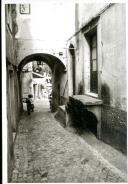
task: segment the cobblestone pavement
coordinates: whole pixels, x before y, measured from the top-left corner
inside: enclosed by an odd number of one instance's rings
[[[38,102],[38,108],[35,108],[35,112],[28,116],[26,112],[22,116],[19,125],[18,132],[17,136],[15,140],[14,151],[14,156],[15,164],[12,176],[12,183],[54,183],[58,182],[60,183],[71,182],[75,183],[76,182],[82,183],[83,182],[126,182],[126,174],[122,172],[118,169],[112,165],[105,159],[82,138],[76,134],[68,131],[61,126],[54,118],[53,114],[48,111],[48,106],[43,106],[42,102]],[[40,109],[44,107],[43,110]]]

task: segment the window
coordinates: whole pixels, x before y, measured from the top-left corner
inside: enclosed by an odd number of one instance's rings
[[[97,36],[96,32],[94,33],[90,36],[90,92],[98,93],[98,71],[97,56]]]
[[[98,24],[99,20],[99,17],[95,17],[97,18],[93,19],[84,27],[82,29],[83,35],[84,33],[85,40],[84,51],[85,49],[84,58],[85,62],[84,63],[84,70],[85,82],[84,80],[85,86],[85,90],[84,88],[86,94],[95,95],[93,96],[98,96],[99,81],[98,74],[98,53],[99,51],[97,45],[97,40],[98,40],[97,36],[97,32],[99,32]]]

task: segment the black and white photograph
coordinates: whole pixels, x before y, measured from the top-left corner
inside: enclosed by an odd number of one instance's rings
[[[127,183],[127,88],[126,35],[127,29],[126,25],[127,5],[126,1],[90,1],[86,0],[80,1],[71,0],[67,1],[61,0],[29,0],[24,1],[14,0],[3,0],[2,5],[2,95],[2,149],[3,184],[10,183]]]

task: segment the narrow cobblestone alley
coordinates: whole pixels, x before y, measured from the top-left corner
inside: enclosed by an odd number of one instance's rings
[[[19,125],[18,132],[15,142],[14,148],[15,162],[15,166],[13,171],[12,182],[21,182],[25,183],[38,182],[42,183],[43,182],[122,182],[126,181],[126,175],[118,169],[113,166],[106,160],[101,156],[84,140],[78,136],[78,135],[68,131],[61,126],[60,123],[55,120],[53,115],[49,109],[49,105],[47,101],[44,102],[40,101],[35,106],[35,112],[28,116],[26,112],[22,115]]]
[[[48,2],[31,0],[27,3],[21,2],[13,3],[2,1],[2,79],[2,138],[2,157],[3,183],[91,183],[102,183],[106,182],[113,183],[127,182],[127,82],[126,78],[127,74],[126,59],[126,3],[114,3],[106,2],[100,3],[74,2],[70,3],[62,2]]]

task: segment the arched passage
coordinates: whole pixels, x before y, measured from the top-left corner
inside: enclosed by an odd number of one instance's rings
[[[50,68],[52,72],[52,103],[52,110],[53,112],[57,110],[58,105],[60,105],[60,91],[61,83],[60,85],[61,77],[62,77],[65,70],[66,70],[65,66],[61,61],[61,60],[54,56],[49,54],[43,53],[39,53],[35,54],[29,55],[26,57],[19,63],[18,68],[19,83],[20,93],[20,101],[21,99],[22,95],[21,94],[21,75],[20,75],[23,68],[27,63],[34,61],[42,61],[47,64]],[[21,102],[21,109],[22,107],[22,101],[19,102]]]
[[[32,61],[42,61],[43,59],[43,63],[44,62],[50,67],[53,72],[55,65],[57,65],[61,71],[64,71],[66,69],[65,66],[60,59],[55,56],[45,53],[38,53],[36,54],[32,54],[27,56],[19,63],[18,68],[20,70],[28,63]]]

